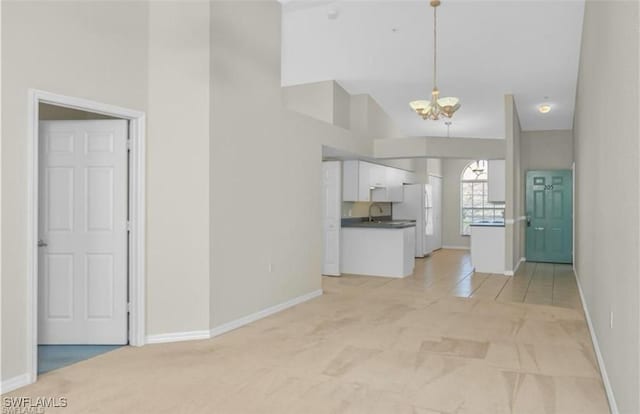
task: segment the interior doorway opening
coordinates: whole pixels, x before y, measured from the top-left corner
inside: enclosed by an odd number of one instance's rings
[[[29,219],[28,223],[29,261],[28,282],[30,290],[28,339],[32,347],[29,362],[31,382],[35,382],[39,374],[77,362],[126,345],[140,346],[144,344],[144,158],[144,113],[97,102],[39,91],[31,90],[29,102],[29,167]]]
[[[38,292],[38,375],[117,349],[128,344],[127,319],[128,295],[128,199],[127,190],[129,157],[128,142],[128,120],[111,116],[41,103],[38,108],[39,118]]]

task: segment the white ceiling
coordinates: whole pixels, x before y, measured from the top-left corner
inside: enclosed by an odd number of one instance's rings
[[[463,107],[455,114],[449,135],[456,137],[504,138],[504,94],[514,94],[523,130],[572,129],[584,5],[584,0],[513,0],[491,1],[469,0],[443,0],[438,12],[438,83],[442,96],[458,96]],[[432,86],[432,11],[427,0],[418,1],[378,0],[326,1],[291,0],[283,2],[282,83],[288,85],[335,79],[351,94],[368,93],[378,102],[408,136],[447,136],[447,128],[442,121],[423,121],[409,109],[408,102],[417,99],[429,99]],[[554,108],[546,116],[537,112],[537,105],[547,101]]]

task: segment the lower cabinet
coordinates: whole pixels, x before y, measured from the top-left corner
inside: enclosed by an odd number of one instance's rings
[[[505,270],[505,226],[483,226],[471,225],[471,231],[470,242],[471,258],[472,264],[476,272],[485,273],[504,274]]]
[[[357,228],[343,227],[341,234],[341,273],[401,278],[409,276],[413,273],[415,262],[414,254],[415,250],[415,227],[411,227],[395,229],[369,228]]]

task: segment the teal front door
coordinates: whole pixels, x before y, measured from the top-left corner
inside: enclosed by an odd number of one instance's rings
[[[535,262],[572,263],[573,224],[572,219],[573,202],[572,197],[572,170],[554,170],[552,171],[528,171],[526,177],[526,212],[527,216],[526,239],[526,260]]]

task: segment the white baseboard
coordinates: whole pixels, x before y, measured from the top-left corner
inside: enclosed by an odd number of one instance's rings
[[[443,249],[463,250],[470,250],[470,247],[466,246],[448,245],[443,245],[442,248]]]
[[[281,303],[246,316],[220,325],[210,330],[210,337],[215,337],[253,322],[279,312],[299,304],[315,298],[323,294],[322,288],[304,295],[297,297],[285,302]]]
[[[32,383],[31,376],[27,373],[21,375],[2,381],[0,385],[0,394],[4,394],[25,386]]]
[[[526,259],[525,257],[521,257],[516,265],[515,269],[512,271],[506,271],[505,270],[504,275],[509,276],[514,276],[517,271],[522,263],[526,261]]]
[[[221,325],[210,330],[203,330],[150,335],[146,337],[146,344],[155,344],[208,339],[215,337],[253,322],[284,310],[322,295],[323,291],[320,289],[292,299],[238,319]]]
[[[619,412],[611,384],[605,366],[603,357],[601,353],[593,325],[590,317],[578,274],[574,264],[573,268],[584,312],[586,319],[599,366],[602,379],[608,400],[611,414],[619,414]]]
[[[152,335],[147,336],[145,342],[147,344],[153,344],[166,343],[206,339],[210,338],[208,330],[200,330],[198,331],[192,331],[171,333]]]

